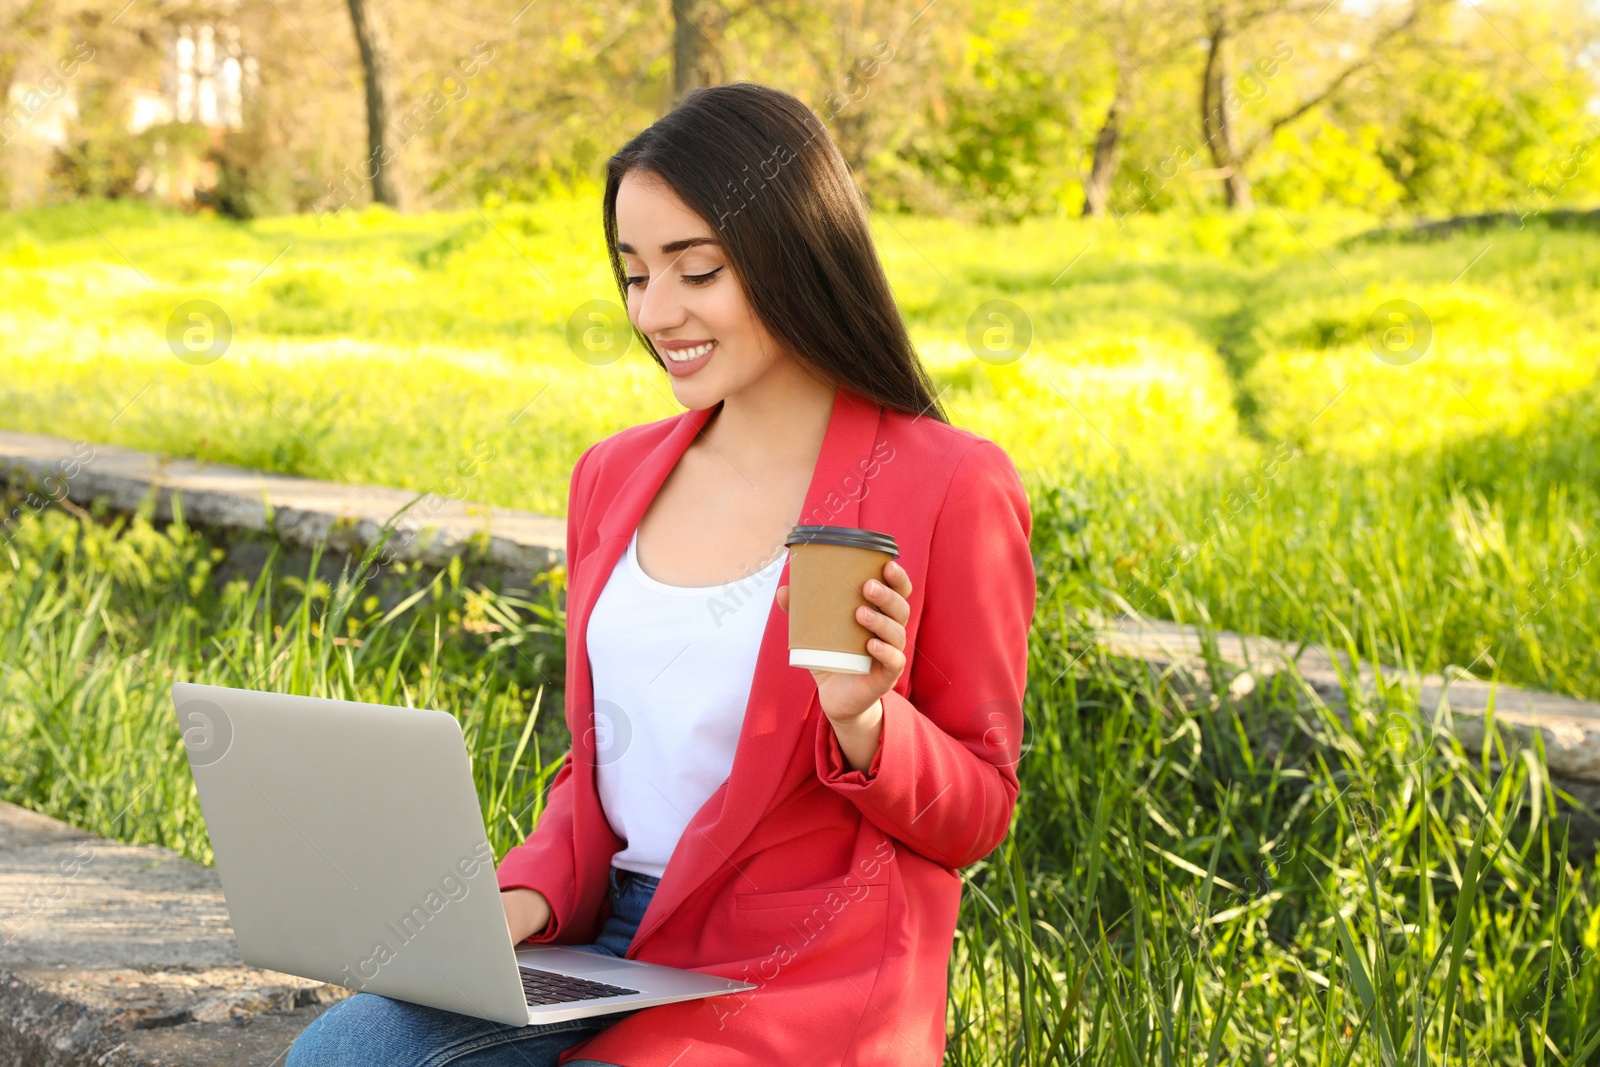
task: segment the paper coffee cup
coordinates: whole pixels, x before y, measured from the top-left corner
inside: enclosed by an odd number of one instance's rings
[[[866,650],[868,640],[876,635],[856,620],[856,609],[863,603],[878,610],[864,595],[861,588],[869,578],[882,581],[885,562],[898,557],[897,543],[890,534],[851,527],[820,525],[796,525],[785,542],[789,549],[789,665],[813,669],[858,674],[870,673],[874,659]]]

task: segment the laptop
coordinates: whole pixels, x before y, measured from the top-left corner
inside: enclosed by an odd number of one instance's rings
[[[241,957],[251,965],[517,1026],[555,1022],[755,989],[752,983],[557,944],[513,946],[500,897],[494,864],[459,722],[450,713],[179,682],[170,689]]]

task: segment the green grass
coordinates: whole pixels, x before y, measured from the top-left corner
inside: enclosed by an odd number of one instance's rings
[[[13,546],[22,566],[0,570],[0,795],[120,840],[160,842],[204,864],[213,862],[171,711],[168,691],[173,680],[307,693],[392,705],[458,709],[486,806],[498,803],[490,833],[499,854],[530,833],[542,808],[542,787],[568,744],[559,689],[565,651],[559,580],[541,586],[537,598],[464,587],[459,564],[430,574],[390,564],[399,602],[386,610],[351,565],[340,583],[316,579],[316,557],[306,576],[285,571],[275,544],[257,581],[220,582],[213,574],[225,551],[179,521],[159,531],[150,527],[148,502],[140,514],[69,517],[51,509],[23,527]]]
[[[951,969],[950,1064],[1193,1063],[1306,1064],[1587,1063],[1600,1046],[1600,866],[1569,838],[1538,752],[1465,754],[1452,739],[1394,730],[1413,703],[1403,689],[1353,701],[1349,724],[1280,690],[1198,706],[1088,645],[1085,619],[1125,607],[1210,626],[1316,641],[1422,672],[1464,664],[1480,675],[1600,698],[1600,545],[1600,235],[1543,220],[1429,240],[1361,236],[1371,219],[1261,211],[1248,218],[1132,218],[1127,225],[1045,220],[995,230],[875,215],[874,230],[902,308],[954,421],[1003,444],[1028,481],[1040,578],[1017,820],[1004,846],[970,869]],[[584,300],[613,299],[593,198],[399,219],[380,212],[237,225],[112,203],[0,216],[0,425],[333,479],[375,482],[561,515],[573,459],[595,438],[679,410],[642,350],[599,368],[570,354],[561,324]],[[565,620],[553,592],[501,597],[462,586],[459,571],[411,575],[417,599],[385,611],[364,587],[310,582],[274,564],[256,584],[213,585],[220,549],[191,529],[27,509],[0,553],[0,795],[107,835],[211,859],[166,692],[178,678],[447,709],[462,718],[496,855],[526,837],[567,741],[559,706]],[[224,359],[200,368],[174,358],[164,336],[173,307],[199,297],[225,306],[236,333]],[[994,298],[1023,307],[1035,337],[1021,361],[991,367],[966,347],[968,317]],[[1419,308],[1427,323],[1397,323],[1401,348],[1374,346],[1374,311],[1394,300]]]
[[[989,230],[935,220],[874,216],[875,235],[903,310],[954,421],[1003,444],[1038,497],[1060,492],[1067,526],[1043,532],[1079,545],[1064,579],[1084,608],[1127,602],[1173,617],[1193,600],[1221,627],[1329,641],[1352,632],[1362,653],[1432,672],[1452,663],[1498,679],[1600,698],[1592,556],[1600,526],[1595,373],[1600,364],[1600,235],[1581,227],[1528,224],[1423,241],[1362,236],[1372,220],[1356,215],[1285,216],[1266,209],[1248,218],[1138,216],[1117,224],[1049,219]],[[238,224],[117,203],[54,207],[0,218],[0,426],[336,480],[378,483],[560,515],[575,456],[599,436],[679,410],[659,371],[637,346],[612,366],[589,366],[566,347],[565,320],[584,301],[616,298],[600,242],[597,199],[591,198],[399,218],[379,210]],[[172,309],[190,298],[216,301],[233,321],[233,343],[220,361],[197,367],[174,358],[165,336]],[[1034,330],[1028,354],[1003,367],[978,360],[966,344],[968,317],[994,298],[1016,302]],[[1391,300],[1411,301],[1431,322],[1431,342],[1400,366],[1377,358],[1370,337],[1373,311]]]
[[[1017,815],[1005,844],[962,874],[966,887],[950,969],[950,1065],[1216,1063],[1350,1065],[1457,1062],[1572,1064],[1589,1062],[1600,1042],[1600,868],[1592,852],[1573,849],[1538,752],[1513,754],[1500,745],[1472,759],[1449,737],[1397,730],[1395,714],[1415,710],[1403,689],[1386,692],[1383,712],[1356,695],[1348,723],[1275,687],[1249,702],[1183,700],[1140,670],[1087,647],[1072,604],[1060,589],[1043,595],[1033,634]],[[494,596],[463,587],[458,570],[409,576],[416,592],[384,612],[360,581],[299,581],[274,559],[255,582],[213,580],[221,549],[181,523],[155,531],[144,517],[72,516],[50,508],[21,528],[13,545],[20,567],[0,567],[0,796],[120,840],[166,845],[202,863],[212,858],[167,690],[176,679],[446,709],[461,718],[495,855],[526,837],[567,744],[557,701],[538,679],[560,676],[564,626],[558,570],[539,597]],[[1068,567],[1059,545],[1039,543],[1045,575]],[[25,929],[34,915],[0,915],[7,930]]]

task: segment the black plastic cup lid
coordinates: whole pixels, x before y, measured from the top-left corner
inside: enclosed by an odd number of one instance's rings
[[[797,543],[828,544],[864,548],[888,553],[893,558],[898,558],[898,548],[894,538],[886,533],[851,527],[823,525],[796,525],[784,544],[793,545]]]

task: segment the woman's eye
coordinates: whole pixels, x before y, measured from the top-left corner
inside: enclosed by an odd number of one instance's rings
[[[707,284],[711,281],[722,271],[723,267],[719,266],[711,271],[698,275],[683,275],[682,279],[686,282],[693,285],[702,285]],[[648,280],[646,276],[627,276],[625,280],[625,287],[630,288],[637,284]]]

